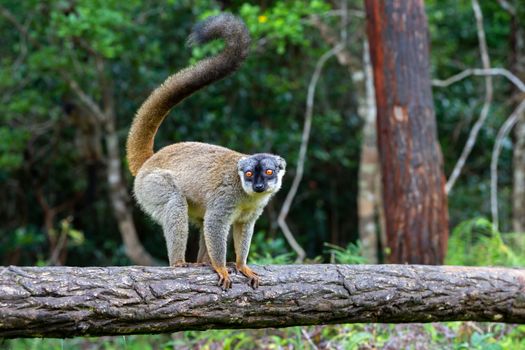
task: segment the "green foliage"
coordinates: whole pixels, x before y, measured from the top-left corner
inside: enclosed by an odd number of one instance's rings
[[[494,334],[490,333],[486,333],[482,334],[476,332],[471,336],[470,342],[459,345],[459,349],[463,349],[468,350],[466,349],[487,350],[503,350],[502,345],[495,343],[494,338]]]
[[[446,263],[453,265],[471,265],[484,266],[488,265],[501,266],[525,266],[525,240],[522,235],[508,234],[503,234],[495,230],[492,224],[489,220],[480,217],[464,221],[454,228],[449,239]]]
[[[308,20],[310,15],[317,15],[332,28],[339,29],[339,18],[335,14],[337,3],[319,0],[312,1],[230,2],[175,0],[164,2],[82,0],[72,1],[5,0],[3,4],[27,31],[27,37],[8,21],[0,21],[3,37],[0,53],[0,203],[9,203],[9,210],[0,209],[0,244],[4,263],[34,264],[48,261],[48,240],[42,226],[44,210],[35,197],[39,190],[51,208],[81,197],[71,208],[56,215],[53,223],[59,232],[61,221],[72,215],[71,227],[83,233],[83,243],[69,245],[68,265],[128,264],[108,197],[105,128],[91,122],[94,117],[70,85],[69,77],[100,107],[104,107],[104,91],[109,85],[114,100],[121,157],[124,165],[124,143],[133,114],[149,92],[169,75],[197,59],[218,52],[221,43],[190,49],[185,46],[187,36],[195,22],[222,9],[241,16],[246,22],[252,35],[252,51],[246,63],[235,75],[213,85],[185,100],[166,120],[156,137],[156,148],[181,140],[196,140],[223,145],[247,153],[266,151],[282,154],[288,160],[288,171],[283,188],[259,222],[250,260],[260,263],[291,263],[295,257],[281,237],[269,229],[295,173],[304,114],[307,85],[319,57],[330,48]],[[287,220],[310,258],[323,254],[323,243],[342,245],[357,240],[357,175],[361,142],[361,119],[357,113],[357,102],[361,95],[361,82],[352,80],[347,68],[332,59],[327,62],[317,88],[311,136],[303,180]],[[470,2],[428,0],[426,4],[432,43],[432,77],[446,77],[463,69],[480,65],[477,38]],[[467,164],[462,177],[450,195],[450,216],[453,227],[469,218],[488,215],[488,161],[496,132],[511,106],[504,103],[511,88],[503,79],[494,78],[495,88],[494,104],[491,115]],[[446,89],[433,89],[447,175],[457,159],[473,121],[482,105],[483,78],[469,78]],[[523,265],[517,246],[520,241],[517,234],[488,234],[467,240],[474,245],[466,248],[460,233],[451,238],[449,259],[455,263]],[[506,66],[509,55],[510,16],[495,2],[481,2],[493,66]],[[166,256],[161,230],[135,208],[134,216],[138,231],[148,251],[161,258]],[[511,143],[507,142],[500,163],[500,201],[502,209],[502,229],[508,231],[510,181]],[[352,74],[359,72],[365,21],[358,16],[350,16],[347,48],[357,63],[352,66]],[[351,245],[345,248],[332,247],[328,253],[338,262],[362,263],[356,248]],[[362,1],[349,1],[349,8],[355,14],[362,12]],[[31,244],[17,244],[16,232],[24,232]],[[133,178],[124,170],[130,192]]]
[[[244,3],[240,8],[239,13],[246,23],[250,31],[255,38],[263,38],[271,43],[275,48],[277,53],[281,55],[286,52],[287,45],[291,44],[295,45],[306,46],[310,45],[310,41],[305,34],[305,22],[304,17],[309,15],[322,13],[329,10],[330,6],[326,2],[317,0],[307,2],[295,0],[293,1],[279,1],[273,6],[264,10],[259,6],[248,3]]]
[[[7,341],[3,349],[10,350],[74,350],[82,348],[87,349],[116,350],[155,350],[160,349],[164,350],[173,349],[170,345],[170,341],[167,336],[159,335],[135,335],[133,336],[122,336],[99,338],[85,338],[63,339],[23,339]]]
[[[497,132],[514,107],[508,100],[512,88],[510,83],[502,77],[493,77],[494,95],[489,117],[479,134],[477,141],[454,188],[449,195],[449,209],[452,227],[469,218],[490,215],[489,198],[489,187],[491,152]],[[431,69],[433,78],[443,79],[458,73],[467,68],[482,68],[475,19],[470,1],[459,2],[454,0],[428,0],[425,4],[428,17],[431,43]],[[434,88],[433,92],[441,146],[445,162],[445,174],[449,175],[461,153],[473,124],[479,117],[484,98],[484,78],[480,76],[467,78],[445,88]],[[509,55],[513,55],[511,34],[514,29],[509,13],[502,8],[498,2],[488,1],[480,1],[489,53],[492,67],[509,67]],[[512,158],[512,146],[510,139],[506,143],[499,162],[499,186],[503,194],[500,198],[500,204],[510,203],[509,197],[505,196],[505,188],[510,188],[512,184],[511,168]],[[502,230],[506,231],[510,230],[510,209],[505,207],[500,216]],[[518,25],[523,26],[523,20],[518,19]]]
[[[2,172],[18,168],[22,164],[23,158],[22,153],[29,136],[27,132],[23,130],[12,129],[3,127],[0,127],[0,144],[0,177],[2,176]]]
[[[71,217],[60,221],[58,229],[52,229],[49,235],[57,239],[60,239],[60,237],[65,237],[69,238],[69,244],[72,246],[79,246],[85,243],[85,238],[84,233],[74,228],[73,227],[71,221]]]
[[[102,350],[169,349],[185,350],[200,349],[227,349],[231,350],[258,349],[312,349],[311,342],[319,349],[414,349],[437,350],[445,349],[458,350],[474,349],[479,350],[506,350],[523,349],[525,345],[525,326],[488,323],[458,322],[447,322],[443,323],[396,325],[372,324],[351,324],[299,327],[293,327],[281,329],[189,331],[175,333],[171,335],[138,335],[95,338],[51,339],[28,339],[4,340],[3,349],[9,350],[36,349],[41,350],[98,349]]]
[[[83,199],[72,209],[56,216],[51,235],[68,237],[68,265],[128,265],[108,199],[104,158],[95,156],[97,147],[103,151],[104,130],[88,124],[92,117],[64,78],[71,77],[96,103],[102,105],[103,88],[112,85],[121,153],[132,116],[149,92],[171,73],[221,49],[221,42],[190,49],[184,46],[192,24],[222,8],[244,18],[253,37],[252,54],[236,75],[211,86],[182,103],[161,127],[156,139],[157,148],[179,140],[199,140],[223,145],[245,152],[271,151],[286,156],[289,168],[283,189],[288,188],[296,167],[307,85],[317,59],[330,48],[308,22],[308,16],[330,12],[334,1],[243,1],[171,0],[164,2],[81,0],[73,1],[3,0],[4,5],[29,32],[26,38],[9,21],[0,21],[3,36],[0,51],[0,203],[0,255],[5,263],[44,265],[49,260],[46,231],[42,229],[43,212],[35,198],[38,185],[51,208],[79,196]],[[423,325],[339,325],[281,329],[180,332],[173,335],[135,336],[99,338],[7,340],[7,349],[190,349],[311,348],[306,333],[319,348],[436,349],[525,349],[525,326],[464,323],[443,323]],[[361,141],[357,102],[360,93],[347,71],[334,60],[328,61],[318,85],[305,177],[287,220],[310,256],[318,256],[336,228],[342,242],[355,241],[357,173]],[[490,117],[449,200],[451,223],[455,227],[449,241],[447,264],[525,266],[525,236],[521,233],[499,233],[481,216],[488,216],[488,167],[495,134],[512,107],[507,101],[511,86],[502,78],[494,78],[495,94]],[[468,67],[480,67],[477,37],[470,1],[430,0],[425,1],[430,28],[432,77],[445,78]],[[472,77],[444,89],[434,88],[435,107],[447,175],[455,164],[483,101],[483,77]],[[510,55],[511,17],[495,1],[481,1],[492,65],[506,67]],[[283,190],[274,201],[273,215],[260,218],[249,261],[261,264],[291,264],[295,258],[283,238],[267,229],[285,194]],[[509,228],[511,143],[507,141],[500,163],[500,196],[503,231]],[[136,209],[135,220],[146,248],[158,256],[166,255],[161,230]],[[334,241],[324,247],[334,263],[364,263],[358,243],[340,247]],[[352,15],[347,46],[353,58],[360,58],[365,20]],[[358,13],[362,8],[362,1],[349,1],[349,8]],[[324,16],[323,21],[338,29],[337,17]],[[517,7],[520,26],[525,18],[524,6]],[[93,149],[85,147],[87,140],[94,142]],[[75,116],[70,109],[83,112]]]
[[[50,18],[50,29],[55,31],[58,38],[62,40],[67,40],[73,38],[82,38],[89,49],[93,49],[104,57],[109,58],[115,58],[125,50],[122,40],[125,32],[133,29],[133,24],[131,16],[132,12],[140,3],[140,1],[120,1],[116,0],[108,1],[95,1],[83,0],[76,2],[74,10],[66,15],[59,12],[52,12]]]
[[[248,3],[243,3],[238,10],[240,16],[245,22],[253,38],[268,42],[271,46],[278,54],[283,55],[286,51],[287,45],[309,46],[310,42],[308,37],[305,32],[305,16],[316,14],[329,10],[330,6],[326,2],[317,0],[306,2],[298,0],[292,1],[276,2],[274,6],[267,8],[263,10],[260,6]],[[209,44],[202,48],[198,47],[193,47],[193,63],[205,56],[218,53],[223,47],[222,43]],[[203,12],[199,17],[201,19],[214,15],[216,15],[220,12],[220,8],[214,8]]]
[[[356,243],[350,243],[344,248],[328,243],[324,243],[326,248],[325,253],[330,255],[330,263],[347,264],[365,264],[367,259],[363,256],[362,251],[361,243],[359,241]]]
[[[31,260],[33,260],[35,265],[40,265],[44,263],[45,256],[41,248],[44,243],[45,245],[45,237],[40,230],[32,226],[23,226],[6,232],[2,232],[2,244],[0,244],[0,256],[8,257],[10,253],[15,252],[24,256],[31,256]]]
[[[290,264],[294,262],[295,258],[295,254],[288,251],[287,245],[283,238],[281,237],[270,239],[265,239],[265,235],[262,231],[254,235],[250,249],[249,262],[262,265],[273,264]]]

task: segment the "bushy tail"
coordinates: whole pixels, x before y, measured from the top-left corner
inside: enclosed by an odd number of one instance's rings
[[[153,143],[155,135],[160,125],[170,110],[182,100],[198,90],[212,83],[225,77],[235,71],[247,56],[250,40],[248,31],[242,20],[230,14],[225,13],[208,18],[195,26],[188,40],[189,44],[201,44],[216,39],[224,39],[225,47],[221,54],[199,61],[196,65],[186,68],[171,76],[151,94],[139,109],[133,121],[127,140],[127,157],[130,170],[132,175],[136,175],[143,163],[154,154]]]

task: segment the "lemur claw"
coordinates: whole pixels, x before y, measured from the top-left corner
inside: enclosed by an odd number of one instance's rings
[[[232,288],[232,281],[227,277],[220,276],[218,283],[218,287],[219,285],[225,291]]]
[[[230,289],[232,286],[232,282],[229,276],[229,274],[228,269],[224,266],[220,266],[222,267],[214,267],[214,268],[216,272],[219,276],[218,286],[219,286],[224,290]]]
[[[259,287],[260,283],[260,278],[257,276],[250,278],[249,284],[253,289],[257,289]]]
[[[260,279],[257,273],[256,273],[252,270],[246,265],[242,265],[240,266],[236,266],[236,271],[240,272],[249,279],[249,283],[248,283],[253,289],[257,289],[259,287],[260,283]]]

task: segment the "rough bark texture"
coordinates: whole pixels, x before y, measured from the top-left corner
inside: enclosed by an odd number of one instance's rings
[[[380,258],[379,246],[382,252],[386,242],[383,238],[384,232],[380,224],[384,221],[381,208],[381,178],[379,168],[379,157],[377,145],[377,131],[376,119],[377,111],[374,96],[374,90],[373,75],[369,52],[369,46],[367,41],[365,41],[363,56],[363,68],[365,79],[365,98],[358,98],[360,113],[363,117],[364,123],[362,134],[363,141],[362,144],[359,168],[358,193],[358,203],[359,237],[361,241],[363,254],[369,263],[378,263]]]
[[[378,117],[377,121],[379,154],[380,154],[386,227],[387,244],[391,251],[389,262],[439,264],[443,262],[448,236],[448,217],[442,156],[437,139],[437,131],[432,97],[428,53],[427,23],[422,0],[395,0],[385,1],[365,0],[367,16],[367,29],[373,66]]]
[[[525,232],[525,113],[521,113],[521,114],[515,128],[515,145],[513,155],[513,176],[512,199],[512,229],[516,232]]]
[[[126,254],[134,264],[151,266],[160,264],[146,250],[140,241],[132,215],[132,198],[128,191],[122,171],[121,165],[122,159],[120,155],[120,149],[118,135],[116,128],[117,122],[116,105],[115,107],[113,82],[107,78],[104,66],[104,62],[98,55],[96,59],[99,76],[99,85],[103,93],[103,114],[98,118],[104,128],[105,134],[105,142],[107,153],[107,180],[110,200],[124,245]]]
[[[513,155],[513,181],[512,204],[513,213],[512,214],[512,229],[516,232],[525,232],[525,113],[522,113],[515,127],[515,145]],[[516,14],[512,18],[511,43],[512,52],[510,61],[511,61],[512,70],[520,79],[525,80],[525,28],[520,24]],[[518,94],[518,91],[513,91],[514,94]],[[525,99],[525,96],[520,97]]]
[[[525,270],[515,269],[405,265],[290,265],[253,267],[261,277],[261,286],[256,290],[251,289],[243,276],[233,275],[233,289],[223,292],[217,285],[217,277],[210,267],[173,268],[165,267],[4,267],[0,269],[0,337],[52,337],[93,336],[144,333],[155,333],[216,328],[256,328],[335,323],[364,322],[427,322],[461,320],[525,323]]]

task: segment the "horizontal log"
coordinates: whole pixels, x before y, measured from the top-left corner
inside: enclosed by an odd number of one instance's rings
[[[171,268],[167,267],[0,267],[0,337],[62,337],[174,332],[184,330],[201,330],[213,328],[257,328],[336,323],[375,322],[388,323],[449,321],[460,320],[525,323],[525,269],[405,265],[282,265],[278,266],[253,266],[261,278],[261,286],[255,290],[248,286],[246,278],[241,275],[233,275],[233,289],[222,291],[217,285],[217,275],[208,267]]]

